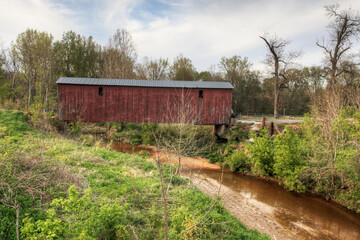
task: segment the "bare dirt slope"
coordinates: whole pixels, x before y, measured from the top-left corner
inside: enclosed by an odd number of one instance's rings
[[[195,172],[186,170],[182,172],[182,175],[191,179],[194,185],[203,192],[209,196],[214,197],[214,195],[219,193],[222,199],[222,203],[231,213],[231,214],[237,218],[245,225],[249,228],[258,230],[260,232],[268,235],[273,239],[300,239],[284,228],[276,221],[271,213],[272,211],[271,207],[248,197],[225,186],[220,186],[219,181],[207,178],[202,175]]]

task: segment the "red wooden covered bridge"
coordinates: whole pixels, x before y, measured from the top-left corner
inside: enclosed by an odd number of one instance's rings
[[[58,95],[59,113],[63,120],[67,121],[100,122],[124,122],[147,123],[177,123],[181,122],[208,125],[216,125],[229,124],[231,115],[231,102],[233,86],[227,82],[195,81],[146,80],[110,79],[84,78],[74,78],[62,77],[57,80],[58,88]]]

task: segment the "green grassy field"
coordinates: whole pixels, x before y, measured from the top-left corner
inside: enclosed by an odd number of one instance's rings
[[[158,169],[151,159],[112,151],[97,144],[90,146],[63,136],[37,130],[26,123],[21,112],[0,110],[0,239],[16,239],[16,209],[19,210],[19,230],[21,239],[164,239],[164,218]],[[187,180],[172,175],[171,167],[166,166],[164,170],[166,181],[172,183],[169,189],[169,239],[269,239],[255,231],[247,229],[218,202],[202,223],[182,234],[182,232],[203,218],[214,200],[189,185]]]

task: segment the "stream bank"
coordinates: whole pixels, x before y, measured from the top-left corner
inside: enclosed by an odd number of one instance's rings
[[[245,176],[230,172],[221,172],[221,165],[210,164],[206,159],[198,158],[182,158],[184,165],[188,167],[182,169],[182,176],[190,178],[195,186],[208,195],[213,196],[219,193],[222,199],[222,204],[236,217],[248,227],[259,231],[268,235],[274,239],[360,239],[360,217],[344,208],[334,203],[325,201],[311,194],[288,192],[276,183],[271,181],[266,181],[250,176]],[[144,150],[154,154],[155,152],[154,147],[146,148],[122,144],[121,147],[114,144],[112,149],[129,153],[136,153]],[[166,156],[176,162],[176,158],[170,155]]]

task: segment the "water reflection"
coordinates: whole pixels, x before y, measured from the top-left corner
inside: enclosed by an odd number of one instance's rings
[[[309,194],[303,194],[286,191],[276,183],[266,181],[247,176],[243,176],[232,173],[225,173],[223,177],[223,184],[233,190],[239,192],[243,195],[261,202],[273,208],[273,214],[276,220],[284,227],[304,239],[352,239],[356,240],[360,239],[360,217],[344,208],[330,202],[325,201]],[[213,171],[203,170],[201,173],[207,177],[218,181],[221,173]]]

